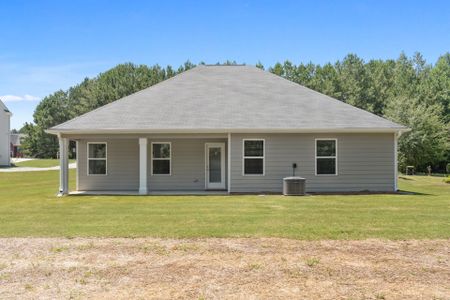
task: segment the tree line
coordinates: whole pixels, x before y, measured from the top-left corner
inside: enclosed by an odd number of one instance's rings
[[[328,63],[323,65],[311,63],[301,63],[297,65],[287,60],[267,68],[268,71],[342,101],[409,127],[412,131],[403,135],[399,141],[399,164],[402,169],[407,165],[413,165],[419,170],[425,170],[428,165],[432,165],[435,169],[445,170],[446,162],[450,161],[450,53],[445,53],[433,64],[427,63],[419,52],[408,58],[403,52],[397,59],[377,60],[370,60],[366,62],[355,54],[349,54],[345,58],[334,63]],[[41,158],[57,156],[58,142],[55,136],[46,134],[44,130],[123,97],[148,87],[196,66],[188,61],[177,69],[170,66],[164,68],[158,65],[148,66],[129,63],[119,65],[93,78],[86,78],[80,83],[66,90],[60,90],[44,98],[37,107],[33,115],[34,123],[26,123],[20,131],[26,134],[24,149],[28,155]],[[234,65],[236,61],[227,61],[221,64]],[[257,67],[265,69],[262,64],[258,62]]]

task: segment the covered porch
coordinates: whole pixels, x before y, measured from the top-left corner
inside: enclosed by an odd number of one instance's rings
[[[59,136],[60,156],[60,186],[58,195],[196,195],[220,195],[230,193],[230,154],[231,134],[173,134],[149,134],[140,136],[134,135],[73,135]],[[77,166],[76,175],[76,187],[75,191],[69,191],[68,182],[69,177],[68,168],[68,148],[70,139],[76,141]]]

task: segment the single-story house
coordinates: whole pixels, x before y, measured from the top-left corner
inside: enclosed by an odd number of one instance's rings
[[[78,193],[121,193],[125,194],[186,193],[213,191],[227,193],[282,193],[282,178],[294,174],[306,178],[306,192],[352,192],[365,191],[392,192],[397,190],[397,138],[408,128],[252,66],[205,66],[201,65],[148,88],[123,98],[49,129],[49,133],[59,136],[61,159],[60,194],[68,194],[68,177],[67,156],[69,139],[77,142],[77,188]]]
[[[3,102],[0,99],[0,166],[10,166],[10,119],[12,114]]]

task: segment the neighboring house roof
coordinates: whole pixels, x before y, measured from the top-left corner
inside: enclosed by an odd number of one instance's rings
[[[20,134],[11,133],[10,136],[10,143],[14,146],[21,146],[21,140],[24,136],[25,138],[25,134],[22,134],[18,133]]]
[[[357,108],[273,74],[251,66],[199,66],[160,83],[104,106],[47,130],[51,133],[66,132],[79,133],[112,132],[266,132],[278,131],[282,132],[329,131],[400,131],[408,128]]]
[[[11,113],[4,103],[1,101],[1,98],[0,100],[0,110],[1,110],[7,113]]]

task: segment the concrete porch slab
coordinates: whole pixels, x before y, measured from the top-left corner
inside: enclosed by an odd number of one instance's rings
[[[149,191],[146,195],[152,196],[152,195],[156,196],[160,195],[196,195],[200,196],[211,195],[228,195],[228,191],[217,190],[213,190],[209,191],[205,190],[198,190],[193,191]],[[75,191],[69,192],[69,195],[120,195],[137,196],[142,195],[137,191],[129,190],[131,191]]]

